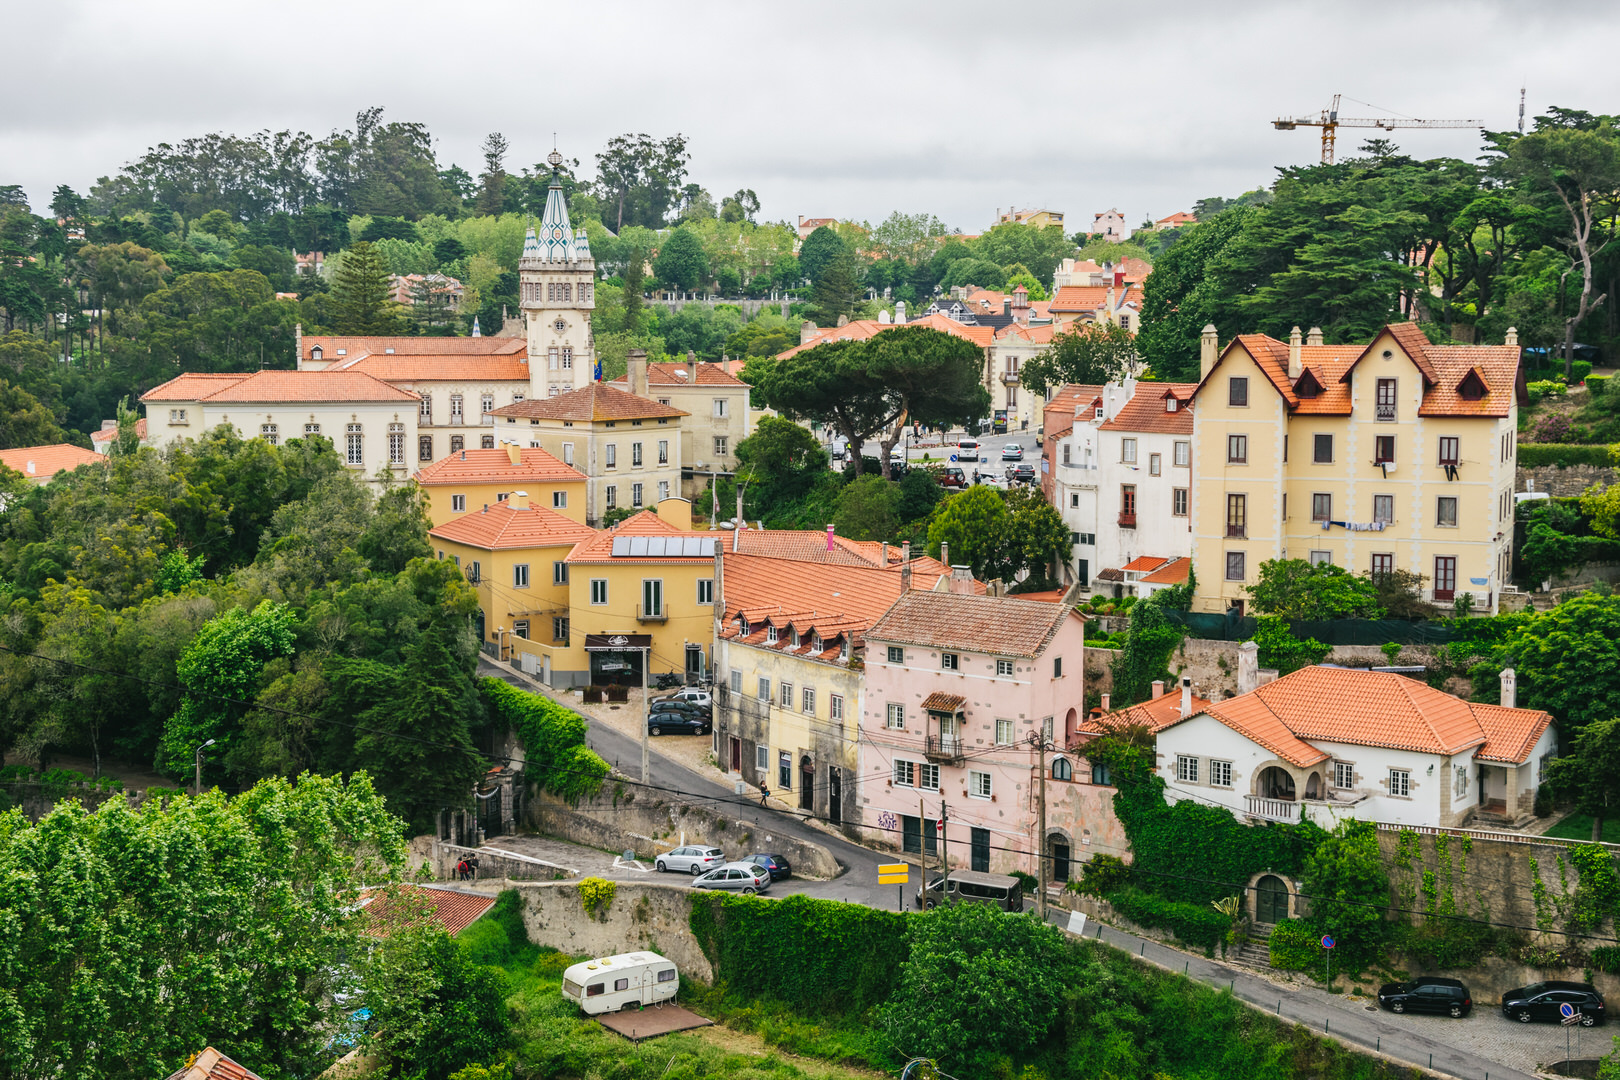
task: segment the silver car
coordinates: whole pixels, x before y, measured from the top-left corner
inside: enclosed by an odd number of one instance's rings
[[[668,701],[683,701],[704,707],[712,707],[712,698],[709,691],[698,687],[687,687],[675,692],[655,696],[650,699],[650,705]]]
[[[658,872],[671,871],[689,872],[695,876],[716,868],[725,863],[723,851],[717,847],[690,845],[677,848],[665,854],[657,856],[655,864]]]
[[[772,882],[768,869],[753,863],[743,862],[731,862],[697,877],[692,882],[693,888],[736,890],[748,895],[765,892]]]

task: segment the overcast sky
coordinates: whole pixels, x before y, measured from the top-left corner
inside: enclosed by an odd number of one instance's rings
[[[1497,130],[1515,125],[1520,84],[1527,85],[1530,116],[1552,104],[1620,113],[1620,66],[1613,62],[1620,4],[1578,0],[1560,3],[1003,2],[642,3],[625,0],[429,3],[418,0],[234,0],[1,0],[7,105],[0,109],[0,184],[22,183],[39,211],[57,183],[83,191],[153,144],[207,132],[301,129],[323,136],[375,103],[392,119],[424,121],[436,135],[439,159],[478,172],[480,141],[493,129],[510,139],[512,172],[558,147],[591,173],[594,153],[617,132],[688,135],[692,177],[719,197],[745,186],[759,193],[765,219],[828,216],[877,222],[893,210],[933,212],[951,226],[978,233],[1007,205],[1061,209],[1074,229],[1115,205],[1133,222],[1269,183],[1275,166],[1316,160],[1318,130],[1273,131],[1274,117],[1316,113],[1342,91],[1341,115],[1476,119]],[[1480,139],[1467,130],[1396,132],[1395,141],[1416,156],[1475,156]],[[1341,129],[1341,154],[1373,134]]]

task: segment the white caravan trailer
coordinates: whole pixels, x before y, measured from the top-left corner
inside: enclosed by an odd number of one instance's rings
[[[572,965],[564,971],[562,992],[565,997],[578,1003],[586,1014],[597,1014],[674,1000],[679,986],[679,977],[674,963],[652,952],[635,952],[586,961]]]

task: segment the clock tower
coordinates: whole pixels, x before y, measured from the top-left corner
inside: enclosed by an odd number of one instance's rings
[[[527,328],[531,397],[553,396],[586,386],[594,380],[595,359],[592,315],[594,308],[595,266],[585,231],[572,229],[558,170],[563,157],[555,150],[548,157],[553,173],[540,227],[527,229],[519,270],[521,305]]]

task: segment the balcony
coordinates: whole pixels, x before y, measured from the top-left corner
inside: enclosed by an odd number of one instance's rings
[[[1018,371],[1010,371],[1008,372],[1003,372],[1000,377],[1000,381],[1005,385],[1017,385],[1020,381],[1020,377]]]
[[[1228,523],[1226,530],[1226,534],[1227,538],[1238,539],[1246,539],[1246,525]]]
[[[1122,528],[1129,528],[1134,529],[1137,525],[1137,516],[1135,512],[1120,512],[1118,519],[1118,525]]]
[[[961,738],[957,736],[928,736],[925,742],[924,755],[927,760],[935,764],[962,765],[965,753]]]
[[[638,604],[636,608],[636,618],[639,623],[666,623],[669,617],[666,609],[659,607],[650,609]]]
[[[1245,795],[1244,800],[1244,810],[1247,815],[1270,821],[1289,823],[1297,823],[1299,819],[1299,804],[1295,801],[1251,795]]]
[[[1398,413],[1397,406],[1393,404],[1377,404],[1375,407],[1375,420],[1378,422],[1395,422],[1398,418]]]

